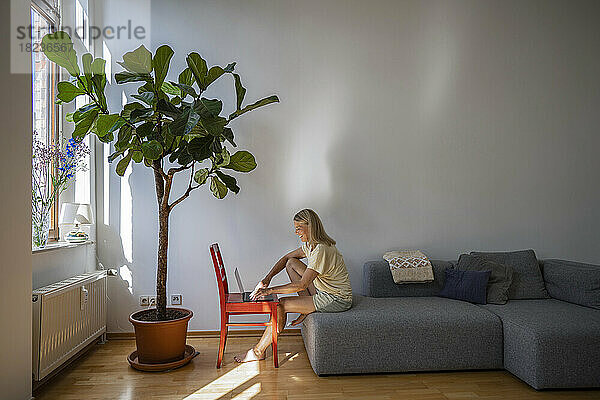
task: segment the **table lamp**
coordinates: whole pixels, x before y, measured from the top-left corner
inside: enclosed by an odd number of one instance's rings
[[[87,241],[89,239],[89,235],[80,229],[80,225],[90,225],[94,223],[92,210],[90,204],[78,203],[63,203],[62,206],[59,221],[60,224],[74,224],[76,227],[67,234],[65,238],[66,241],[72,243],[79,243]]]

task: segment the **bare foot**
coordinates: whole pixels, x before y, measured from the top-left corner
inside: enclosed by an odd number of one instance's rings
[[[265,356],[264,352],[263,354],[258,353],[253,349],[249,349],[246,353],[235,356],[234,355],[234,360],[239,363],[243,363],[248,362],[264,360]]]
[[[294,326],[300,324],[307,316],[307,314],[300,314],[300,316],[298,318],[291,322],[291,326]]]

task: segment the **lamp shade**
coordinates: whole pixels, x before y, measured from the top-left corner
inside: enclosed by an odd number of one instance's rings
[[[79,203],[62,203],[59,219],[59,224],[74,224],[78,209],[80,205]]]
[[[94,223],[93,213],[92,212],[91,205],[89,204],[79,204],[77,210],[75,217],[75,221],[80,224],[88,225]]]

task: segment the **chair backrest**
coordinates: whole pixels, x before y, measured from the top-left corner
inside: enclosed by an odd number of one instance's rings
[[[226,298],[226,294],[228,294],[228,284],[225,269],[219,246],[216,242],[210,246],[210,251],[216,275],[217,283],[218,287],[221,306],[224,309]]]

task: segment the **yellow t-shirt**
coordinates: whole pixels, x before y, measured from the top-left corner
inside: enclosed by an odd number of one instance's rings
[[[322,244],[315,245],[312,250],[307,243],[303,243],[302,249],[307,258],[308,262],[307,267],[314,270],[318,273],[313,282],[316,289],[338,296],[346,300],[352,300],[352,291],[348,273],[342,254],[337,249],[335,245],[329,246]]]

